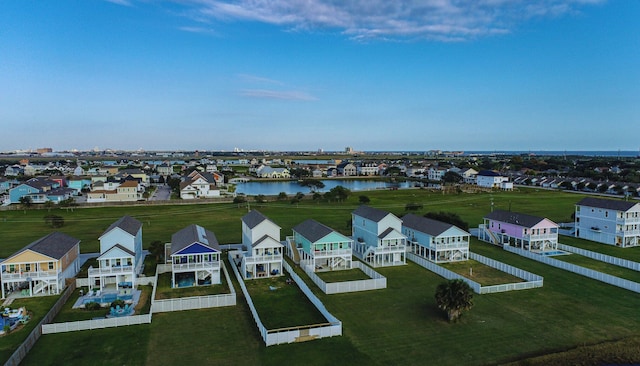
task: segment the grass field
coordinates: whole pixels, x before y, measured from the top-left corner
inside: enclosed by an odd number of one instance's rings
[[[328,283],[343,282],[348,281],[367,280],[371,278],[358,268],[353,268],[355,269],[335,271],[315,272],[324,282]]]
[[[640,272],[593,259],[576,254],[556,256],[554,258],[562,261],[598,271],[607,274],[632,281],[640,283]]]
[[[330,312],[343,322],[343,336],[303,343],[269,347],[263,345],[247,306],[240,294],[237,307],[155,314],[152,324],[138,326],[42,336],[24,364],[53,365],[115,364],[142,365],[206,364],[235,365],[239,364],[272,365],[294,364],[325,365],[333,364],[376,365],[484,365],[504,363],[581,348],[582,359],[564,364],[589,365],[589,352],[629,353],[621,360],[612,356],[609,361],[623,362],[640,361],[635,340],[640,336],[640,298],[637,294],[530,260],[472,238],[471,251],[543,276],[544,288],[474,296],[474,306],[458,323],[450,324],[435,304],[435,288],[444,279],[411,262],[405,266],[377,268],[378,272],[387,277],[387,289],[355,293],[325,295],[314,285],[309,285]],[[444,195],[423,190],[358,192],[345,203],[319,203],[303,201],[297,205],[277,202],[257,208],[282,228],[282,236],[290,235],[291,227],[308,218],[313,218],[346,234],[350,233],[348,222],[360,194],[369,195],[371,205],[403,216],[405,203],[422,202],[423,208],[417,214],[441,210],[457,213],[473,227],[480,223],[482,216],[489,212],[492,198],[494,207],[547,217],[557,222],[569,221],[575,205],[583,196],[574,194],[531,190],[485,194]],[[66,224],[61,230],[82,240],[82,252],[98,251],[97,239],[107,226],[125,213],[142,220],[145,248],[153,240],[168,241],[172,233],[194,222],[214,231],[222,244],[240,242],[241,218],[247,211],[246,207],[228,204],[211,205],[126,207],[62,211]],[[0,257],[5,256],[49,232],[42,219],[46,211],[0,211],[0,229],[4,239],[0,245]],[[608,254],[637,261],[640,256],[640,248],[621,249],[592,244]],[[562,353],[554,359],[573,360],[569,353]],[[563,237],[560,242],[576,245]]]
[[[524,280],[476,261],[471,259],[466,261],[440,264],[440,266],[474,281],[483,286],[488,286],[511,283],[524,282]]]
[[[156,299],[164,299],[185,297],[194,296],[202,296],[224,294],[230,293],[230,290],[224,275],[221,275],[221,283],[212,285],[187,287],[183,288],[171,288],[171,280],[172,274],[169,272],[158,275],[158,280],[156,292]]]

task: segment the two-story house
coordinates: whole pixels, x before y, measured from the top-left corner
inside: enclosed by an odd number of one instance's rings
[[[183,199],[211,198],[220,196],[220,191],[217,185],[214,175],[210,173],[194,171],[184,178],[180,185],[180,197]]]
[[[105,287],[114,286],[117,292],[120,288],[135,288],[136,274],[140,272],[142,268],[143,255],[142,244],[142,223],[133,217],[128,216],[124,216],[109,226],[105,232],[99,237],[100,247],[100,255],[97,259],[98,263],[98,268],[89,267],[88,274],[90,286],[94,286],[99,287],[102,291]]]
[[[402,217],[402,233],[407,236],[410,247],[410,252],[436,263],[442,263],[459,261],[463,261],[469,259],[469,250],[470,234],[454,225],[412,214],[408,214]]]
[[[293,242],[293,248],[299,249],[301,260],[301,265],[311,266],[314,271],[324,271],[352,269],[352,254],[353,240],[312,219],[309,219],[297,225],[293,229],[293,237],[287,239]]]
[[[217,284],[221,284],[221,250],[217,239],[214,233],[198,225],[192,224],[172,235],[170,249],[170,257],[172,269],[172,288]]]
[[[2,298],[6,298],[12,292],[21,291],[21,295],[26,296],[46,295],[59,294],[65,286],[65,280],[74,277],[80,269],[79,256],[80,251],[79,246],[80,240],[59,232],[54,232],[33,242],[9,257],[0,263],[1,275]]]
[[[487,188],[494,188],[504,190],[513,190],[513,182],[510,182],[508,177],[503,175],[498,172],[490,170],[481,170],[476,176],[476,182],[477,186]]]
[[[389,212],[364,205],[362,205],[352,212],[352,237],[354,241],[353,248],[353,254],[372,266],[382,266],[401,265],[406,264],[406,237],[402,233],[402,220]]]
[[[242,224],[242,243],[246,250],[243,254],[241,265],[243,278],[248,279],[277,276],[282,275],[283,261],[283,245],[280,241],[280,230],[282,229],[257,210],[253,210],[241,218]]]
[[[479,239],[485,241],[501,246],[506,245],[514,246],[525,250],[537,252],[543,252],[557,250],[558,238],[558,225],[549,219],[520,213],[500,210],[495,210],[484,217],[484,223],[480,225],[479,232]]]
[[[606,244],[615,245],[623,248],[636,246],[640,245],[640,203],[591,197],[587,197],[576,203],[575,214],[575,237],[586,239]]]

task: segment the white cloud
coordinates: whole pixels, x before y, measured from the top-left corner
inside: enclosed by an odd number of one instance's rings
[[[132,5],[131,1],[127,0],[105,0],[105,1],[119,5],[128,6],[132,6]]]
[[[497,34],[509,33],[521,22],[537,17],[554,17],[579,11],[581,7],[605,2],[607,0],[418,0],[412,1],[372,0],[172,0],[184,6],[195,20],[241,21],[256,21],[281,26],[291,30],[332,29],[343,33],[354,39],[429,39],[446,41],[465,40]],[[116,2],[126,2],[126,0],[110,0]]]
[[[187,32],[194,33],[209,35],[217,36],[218,34],[213,30],[209,28],[201,27],[188,26],[178,27],[179,30]]]
[[[305,92],[299,91],[281,91],[262,89],[245,89],[240,92],[240,94],[245,97],[264,99],[293,100],[296,101],[313,101],[317,100],[317,98]]]

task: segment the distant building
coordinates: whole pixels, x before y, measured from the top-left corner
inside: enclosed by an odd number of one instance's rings
[[[624,248],[637,246],[640,245],[640,203],[591,197],[587,197],[576,203],[575,220],[575,237],[581,238]]]

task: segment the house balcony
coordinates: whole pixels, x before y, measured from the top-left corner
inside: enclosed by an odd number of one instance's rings
[[[462,249],[469,248],[469,242],[465,241],[460,241],[462,242],[448,243],[444,243],[440,244],[436,243],[432,246],[428,246],[432,249],[435,250],[449,250]]]
[[[2,280],[7,281],[23,281],[48,278],[57,278],[60,272],[61,271],[46,271],[24,272],[2,272]]]
[[[348,255],[352,255],[352,249],[338,249],[334,250],[329,250],[321,251],[319,250],[313,251],[312,255],[316,258],[329,257],[341,256]]]
[[[200,270],[220,270],[220,264],[219,260],[214,262],[208,262],[188,263],[172,264],[172,272],[182,272]]]
[[[528,235],[524,235],[523,239],[531,241],[546,240],[557,240],[558,238],[558,234],[556,233],[548,233],[548,234]]]
[[[134,266],[113,266],[111,267],[89,268],[88,273],[89,277],[96,276],[109,275],[128,274],[134,272]]]
[[[620,225],[639,224],[640,222],[640,217],[635,217],[631,218],[619,218],[616,220],[616,224]]]
[[[406,245],[396,245],[394,246],[382,246],[374,247],[373,249],[377,254],[390,253],[405,252],[406,250]]]
[[[276,255],[266,255],[250,256],[246,256],[245,255],[244,260],[246,264],[260,263],[271,262],[276,262],[281,261],[283,260],[283,256],[282,254],[278,254]]]
[[[616,230],[616,235],[623,236],[640,236],[640,230],[618,230],[617,232]]]

